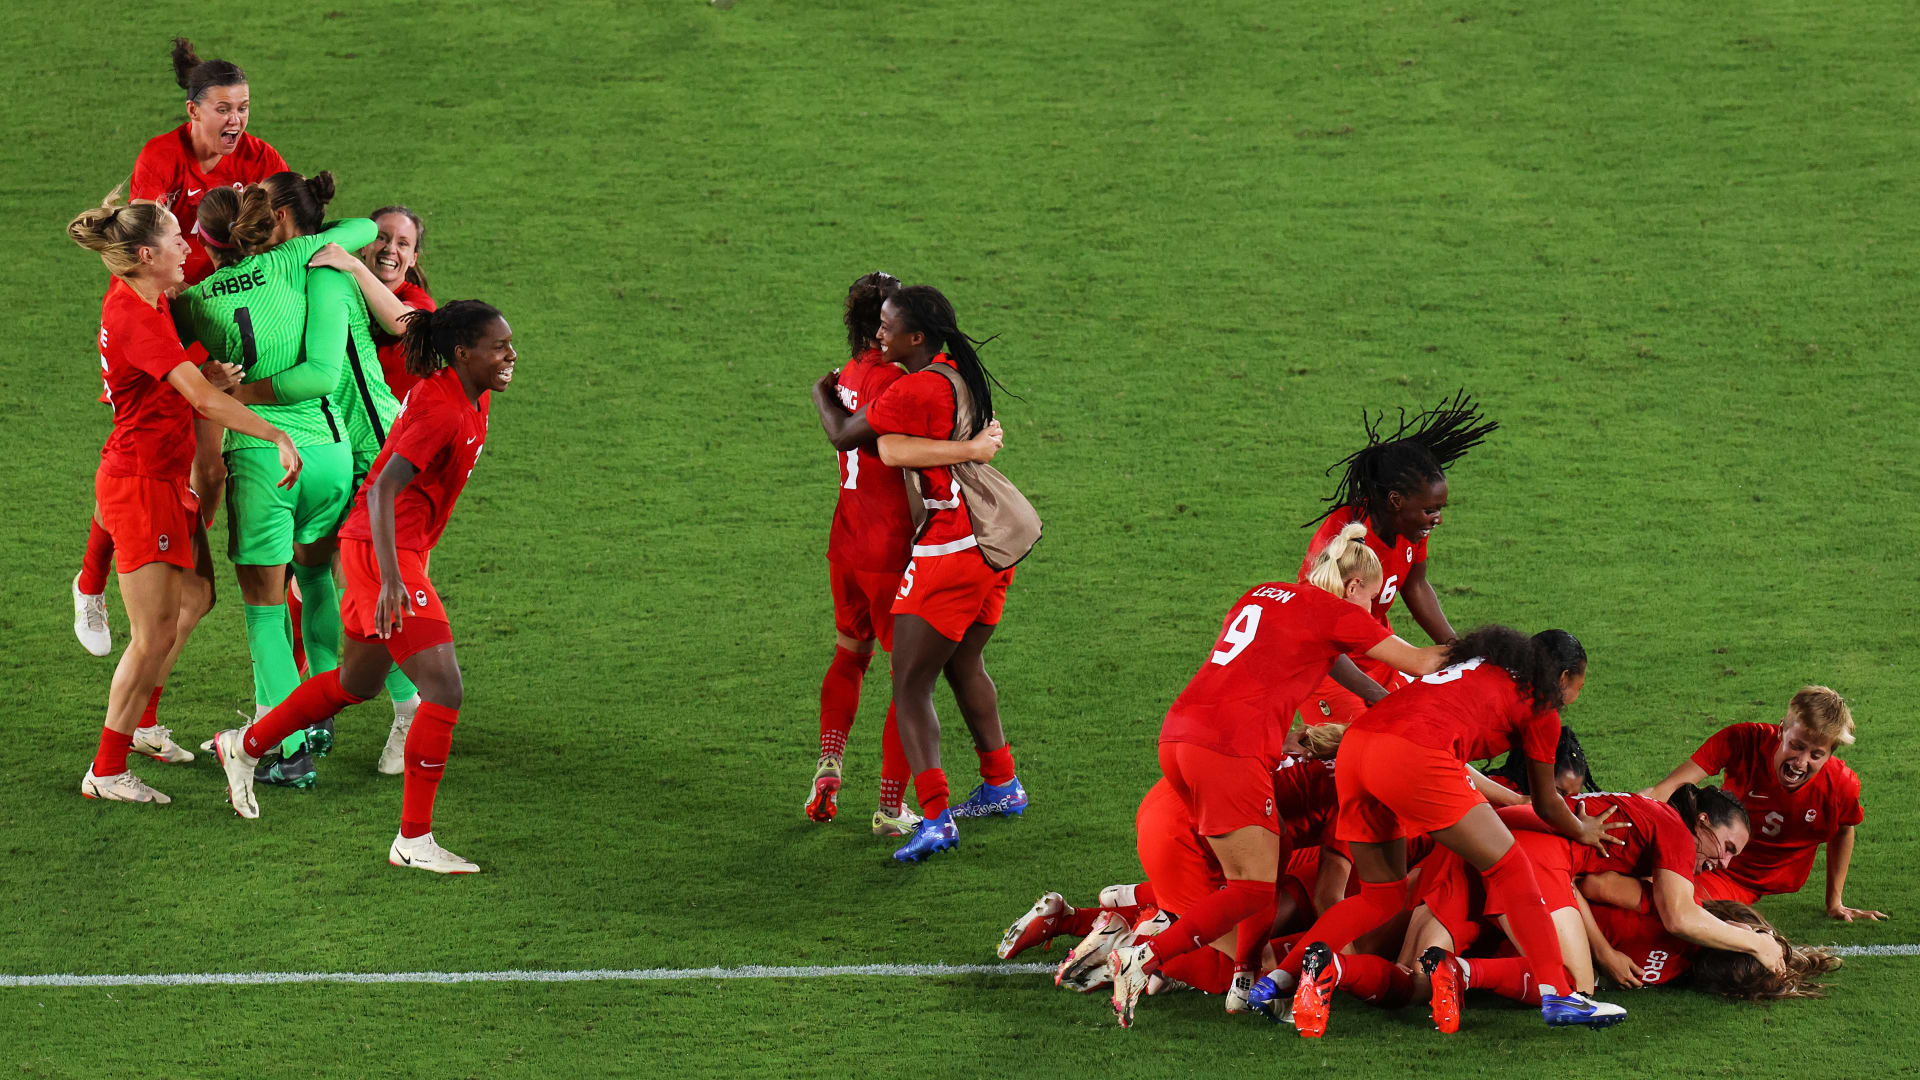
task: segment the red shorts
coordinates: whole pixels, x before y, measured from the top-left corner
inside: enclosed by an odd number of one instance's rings
[[[192,570],[196,563],[195,536],[203,530],[198,515],[200,501],[184,479],[165,480],[142,476],[109,476],[102,471],[96,473],[96,496],[100,521],[114,541],[114,563],[118,573],[127,574],[149,563],[160,562]]]
[[[1412,900],[1416,906],[1424,904],[1452,939],[1451,952],[1466,953],[1482,937],[1490,922],[1484,911],[1485,895],[1483,881],[1458,854],[1444,848],[1438,848],[1419,865],[1418,884]]]
[[[1152,787],[1142,801],[1136,816],[1136,847],[1144,872],[1153,885],[1157,906],[1176,915],[1193,910],[1195,905],[1225,884],[1224,874],[1208,845],[1195,830],[1187,807],[1169,782],[1163,779]]]
[[[912,559],[901,576],[891,611],[894,616],[911,615],[920,617],[946,638],[958,642],[975,623],[993,625],[1001,620],[1007,589],[1014,575],[1014,567],[998,572],[987,565],[976,549],[968,549],[945,555]]]
[[[1350,724],[1369,708],[1364,700],[1328,675],[1298,711],[1303,723],[1310,726],[1329,723]],[[1399,672],[1386,665],[1360,664],[1362,671],[1372,677],[1391,693],[1409,684],[1408,680]]]
[[[1340,810],[1335,834],[1343,841],[1376,843],[1441,830],[1458,823],[1470,809],[1487,801],[1473,786],[1466,766],[1449,751],[1425,747],[1390,733],[1349,730],[1341,743],[1336,774]]]
[[[831,591],[833,598],[836,630],[843,636],[860,641],[877,640],[883,651],[891,652],[893,627],[892,598],[901,583],[901,573],[888,571],[856,571],[829,561]]]
[[[1515,830],[1515,841],[1533,862],[1538,886],[1547,911],[1576,907],[1573,891],[1573,879],[1571,841],[1559,835],[1526,830]]]
[[[1734,880],[1721,870],[1696,875],[1694,880],[1695,901],[1703,904],[1710,900],[1729,900],[1751,905],[1764,895],[1748,886]]]
[[[426,572],[427,552],[397,549],[401,577],[408,599],[399,630],[381,639],[376,619],[381,577],[371,542],[343,537],[339,542],[339,553],[344,582],[341,598],[341,616],[344,632],[357,641],[383,644],[397,663],[426,649],[453,641],[444,608]]]
[[[1275,803],[1271,770],[1261,760],[1223,754],[1191,743],[1172,741],[1159,743],[1159,758],[1164,776],[1189,811],[1195,831],[1202,836],[1221,836],[1254,825],[1279,835],[1280,824]]]

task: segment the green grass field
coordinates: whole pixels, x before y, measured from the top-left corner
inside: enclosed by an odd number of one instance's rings
[[[1359,445],[1361,410],[1429,405],[1464,384],[1503,428],[1457,467],[1430,571],[1453,623],[1571,628],[1593,657],[1586,693],[1569,713],[1608,788],[1650,784],[1722,723],[1774,719],[1803,682],[1829,682],[1854,704],[1868,808],[1848,897],[1894,920],[1856,927],[1825,920],[1818,887],[1762,906],[1795,939],[1853,945],[1919,942],[1914,844],[1912,561],[1899,540],[1920,525],[1913,378],[1920,17],[1909,4],[1618,5],[1102,3],[699,3],[197,5],[187,17],[89,1],[14,12],[2,86],[19,106],[0,201],[10,345],[0,356],[0,568],[9,602],[0,611],[0,974],[555,969],[990,962],[999,931],[1039,893],[1135,879],[1132,809],[1154,776],[1157,725],[1243,588],[1295,570],[1331,464]],[[67,609],[106,426],[93,348],[103,274],[61,234],[66,220],[126,175],[143,140],[180,122],[165,40],[180,32],[250,72],[257,133],[302,171],[335,170],[343,213],[403,201],[423,212],[435,294],[490,299],[512,319],[523,362],[433,570],[454,619],[468,695],[439,809],[439,836],[487,872],[433,881],[386,866],[399,782],[373,774],[387,707],[353,709],[314,792],[263,791],[261,821],[235,820],[212,762],[139,770],[176,800],[163,810],[79,799],[112,668],[74,644]],[[1676,989],[1625,996],[1634,1018],[1612,1032],[1547,1032],[1529,1012],[1488,1004],[1457,1039],[1350,1003],[1317,1045],[1196,996],[1148,1001],[1131,1033],[1105,1007],[1033,977],[0,990],[0,1059],[21,1076],[1139,1076],[1296,1068],[1332,1075],[1825,1076],[1908,1075],[1920,958],[1858,958],[1823,1001],[1737,1007]],[[957,854],[902,870],[865,828],[886,686],[870,678],[839,822],[815,827],[798,813],[813,768],[818,682],[833,647],[823,552],[836,475],[806,391],[843,353],[837,306],[848,281],[875,266],[944,289],[1005,385],[1003,467],[1043,512],[1048,538],[1022,568],[989,658],[1033,808],[1023,820],[967,825]],[[223,562],[220,600],[170,679],[162,720],[195,744],[251,704],[238,592]],[[964,742],[948,739],[956,787],[972,784]]]

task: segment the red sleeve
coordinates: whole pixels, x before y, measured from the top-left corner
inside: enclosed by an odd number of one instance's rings
[[[1521,747],[1526,756],[1532,760],[1550,763],[1556,761],[1561,730],[1560,715],[1557,710],[1548,710],[1532,714],[1522,729]]]
[[[172,163],[166,159],[166,155],[156,149],[154,143],[150,142],[142,150],[136,160],[131,177],[129,198],[134,199],[158,199],[169,193],[173,175]]]
[[[1347,523],[1344,519],[1346,515],[1337,510],[1324,519],[1310,540],[1303,558],[1297,580],[1305,581],[1315,559],[1342,527]]]
[[[1392,635],[1390,630],[1374,619],[1368,609],[1342,601],[1336,601],[1345,610],[1337,613],[1331,633],[1332,642],[1345,653],[1366,652]]]
[[[1864,820],[1864,810],[1860,799],[1861,789],[1857,775],[1849,775],[1844,778],[1844,783],[1835,786],[1831,819],[1837,823],[1837,827],[1847,827],[1859,824]]]
[[[459,435],[459,422],[440,402],[437,395],[410,394],[403,423],[397,424],[386,447],[415,466],[417,471],[425,471],[434,458]]]
[[[1690,881],[1694,880],[1698,853],[1691,829],[1674,814],[1666,814],[1656,818],[1653,841],[1654,868],[1669,870]]]
[[[1701,768],[1710,776],[1722,773],[1737,752],[1736,739],[1741,725],[1730,725],[1709,738],[1691,757],[1692,762]]]
[[[187,359],[185,351],[176,336],[161,331],[155,321],[142,319],[116,331],[126,335],[121,347],[124,355],[133,366],[163,383],[170,372]],[[157,321],[164,325],[171,326],[163,319]]]
[[[954,394],[952,386],[944,376],[936,372],[921,371],[900,379],[866,409],[867,421],[877,434],[899,434],[939,439],[949,438],[953,431]]]
[[[290,171],[289,167],[277,150],[262,139],[260,145],[263,151],[260,161],[264,176],[270,176],[279,172]]]

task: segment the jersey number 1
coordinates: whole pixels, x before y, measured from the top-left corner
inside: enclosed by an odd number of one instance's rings
[[[859,467],[859,450],[851,450],[842,454],[845,461],[846,477],[842,485],[843,489],[853,490],[857,488],[857,482]]]

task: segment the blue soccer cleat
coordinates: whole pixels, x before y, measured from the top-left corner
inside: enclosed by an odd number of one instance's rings
[[[1276,970],[1253,982],[1247,997],[1247,1008],[1263,1016],[1273,1024],[1291,1023],[1291,992],[1281,988],[1274,976],[1284,974]]]
[[[938,852],[954,848],[957,844],[957,828],[953,821],[954,811],[950,809],[937,816],[921,820],[906,843],[893,853],[892,858],[896,861],[904,863],[916,863]]]
[[[1546,1025],[1553,1027],[1580,1025],[1604,1027],[1619,1023],[1626,1019],[1627,1011],[1619,1005],[1596,1001],[1581,993],[1575,992],[1567,995],[1543,994],[1541,1012]]]
[[[983,783],[976,787],[964,802],[952,808],[952,816],[956,818],[986,817],[997,814],[1005,816],[1018,816],[1028,807],[1029,797],[1016,776],[1006,784],[997,786]]]

